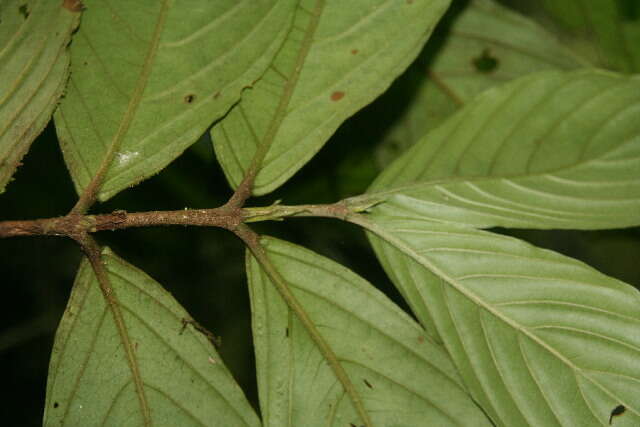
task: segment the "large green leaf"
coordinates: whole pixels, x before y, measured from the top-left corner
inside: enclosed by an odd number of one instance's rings
[[[388,163],[402,151],[412,145],[456,110],[480,93],[488,88],[530,73],[547,69],[569,70],[587,64],[575,56],[548,32],[533,21],[490,0],[471,0],[461,11],[449,14],[439,25],[418,62],[411,67],[403,78],[408,79],[413,92],[408,106],[387,133],[377,155],[383,164]]]
[[[537,1],[525,0],[523,3],[535,10],[542,23],[551,24],[573,49],[583,55],[590,57],[601,65],[622,71],[631,72],[640,71],[640,11],[637,0],[591,0],[587,2],[583,0],[549,0]]]
[[[615,417],[614,426],[640,426],[640,294],[633,287],[599,273],[585,264],[550,251],[533,247],[519,240],[461,226],[406,218],[392,206],[381,204],[374,208],[368,219],[355,220],[375,233],[372,240],[377,253],[388,273],[414,309],[418,318],[442,340],[474,398],[499,426],[605,426],[615,408],[624,409],[624,414]]]
[[[631,226],[640,223],[640,79],[594,70],[575,72],[540,72],[487,91],[438,128],[431,132],[388,167],[373,184],[369,198],[389,201],[405,211],[407,215],[461,223],[477,227],[503,226],[510,227],[592,229]]]
[[[103,200],[157,172],[178,156],[202,135],[213,121],[221,117],[240,97],[241,91],[261,75],[280,45],[292,13],[292,0],[233,0],[174,2],[168,0],[139,2],[124,0],[88,1],[82,24],[72,43],[72,74],[68,91],[55,117],[57,129],[64,155],[78,192],[97,192],[98,198]]]
[[[88,262],[82,263],[67,307],[57,332],[50,365],[44,421],[46,426],[141,425],[170,426],[259,426],[258,419],[207,337],[184,322],[191,317],[159,284],[106,249],[102,256],[127,333],[118,330],[118,323],[106,303],[95,276]]]
[[[62,1],[38,0],[29,1],[21,0],[5,0],[0,6],[0,193],[4,192],[6,186],[32,142],[48,122],[66,83],[69,69],[69,57],[67,49],[71,33],[78,24],[80,12],[68,2],[65,8]]]
[[[254,258],[249,257],[247,268],[250,285],[259,392],[264,425],[276,427],[293,426],[359,426],[364,424],[345,388],[350,386],[364,412],[369,416],[367,426],[477,426],[490,425],[489,421],[460,386],[458,375],[443,349],[426,338],[425,331],[369,283],[341,265],[300,247],[271,238],[263,238],[262,242],[271,261],[280,273],[330,349],[331,358],[325,358],[303,324],[284,302],[266,274]],[[349,384],[343,385],[334,374],[333,364],[339,364],[347,375]]]
[[[418,53],[447,6],[450,0],[409,1],[387,0],[300,0],[294,20],[284,44],[262,79],[243,95],[242,100],[226,117],[213,128],[212,135],[216,153],[230,183],[236,187],[252,167],[257,174],[254,184],[253,194],[265,194],[282,184],[316,153],[343,121],[378,96],[405,69]]]

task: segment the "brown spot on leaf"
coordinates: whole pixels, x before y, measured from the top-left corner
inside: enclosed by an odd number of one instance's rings
[[[217,99],[220,95],[220,91],[219,91],[215,93],[213,97],[215,99]]]
[[[351,52],[352,55],[355,55],[359,53],[359,50],[357,49],[352,49]]]
[[[373,385],[372,387],[371,383],[368,382],[368,380],[364,379],[363,380],[365,384],[368,388],[373,389]]]
[[[406,0],[406,3],[410,5],[411,4],[413,4],[413,0]]]
[[[63,0],[63,2],[62,7],[67,9],[73,12],[81,12],[85,7],[81,1],[79,0]]]
[[[418,342],[421,343],[423,343],[425,341],[425,337],[423,336],[419,336],[418,338]]]
[[[345,93],[341,91],[336,91],[332,93],[330,98],[331,98],[332,101],[338,101],[342,99],[344,97]]]
[[[195,99],[195,95],[193,94],[189,94],[184,97],[184,102],[188,104],[191,104]]]

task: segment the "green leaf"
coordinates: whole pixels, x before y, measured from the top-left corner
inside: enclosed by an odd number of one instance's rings
[[[260,426],[258,419],[207,337],[193,327],[183,322],[191,317],[160,285],[141,271],[123,261],[106,248],[102,256],[119,309],[122,313],[128,342],[123,342],[112,312],[108,307],[89,263],[83,262],[78,273],[70,299],[56,335],[49,372],[44,424],[77,426],[120,425],[190,426],[195,425]]]
[[[363,424],[375,426],[464,425],[482,426],[491,424],[463,389],[448,356],[441,347],[426,338],[424,330],[366,281],[341,265],[295,245],[271,238],[263,238],[262,242],[271,261],[282,276],[331,351],[332,359],[326,359],[298,317],[289,309],[264,271],[253,257],[248,257],[247,273],[249,277],[260,402],[265,426],[359,426]],[[347,374],[349,385],[370,419],[369,423],[359,418],[352,401],[332,370],[332,364],[339,364]]]
[[[39,0],[30,1],[20,0],[5,0],[0,7],[0,193],[4,192],[6,186],[33,141],[47,124],[66,83],[69,71],[69,57],[66,46],[69,42],[71,34],[78,24],[80,12],[64,8],[61,1]]]
[[[504,86],[487,91],[423,139],[388,167],[373,184],[369,198],[387,200],[406,212],[407,216],[426,217],[436,221],[456,222],[476,227],[504,226],[509,227],[590,229],[633,226],[640,222],[640,79],[594,70],[575,72],[541,72],[518,79]]]
[[[553,36],[533,21],[490,0],[473,0],[458,13],[450,11],[449,16],[440,23],[417,64],[411,67],[404,77],[410,80],[413,92],[410,104],[390,129],[378,151],[383,164],[389,163],[397,154],[412,145],[430,130],[435,128],[451,114],[486,89],[530,73],[547,69],[567,70],[586,65],[584,61],[576,57]]]
[[[241,91],[262,74],[284,37],[284,30],[292,12],[292,0],[239,1],[235,0],[172,2],[167,0],[141,3],[122,0],[108,1],[88,1],[82,24],[72,43],[72,74],[68,91],[55,117],[57,129],[65,159],[78,192],[95,193],[103,201],[159,171],[199,138],[213,122],[223,116],[240,97]]]
[[[544,0],[541,5],[539,1],[525,1],[525,5],[532,2],[531,7],[546,12],[541,17],[541,22],[552,23],[566,42],[582,55],[591,57],[601,65],[620,71],[631,72],[640,71],[640,11],[637,0],[592,0],[586,3],[582,0]]]
[[[599,273],[587,265],[550,251],[537,248],[516,239],[460,226],[406,218],[403,213],[383,203],[374,208],[369,220],[360,218],[359,223],[374,233],[373,245],[386,270],[410,303],[422,323],[437,331],[474,398],[499,426],[606,426],[614,408],[623,405],[626,410],[624,416],[616,417],[615,426],[640,426],[640,294],[633,287]]]
[[[236,188],[246,175],[256,173],[253,192],[258,195],[270,192],[286,181],[316,153],[344,120],[369,103],[389,86],[416,56],[449,3],[449,0],[414,1],[380,0],[300,0],[295,16],[284,44],[265,74],[251,89],[243,94],[242,101],[212,131],[214,146],[219,160],[231,185]]]

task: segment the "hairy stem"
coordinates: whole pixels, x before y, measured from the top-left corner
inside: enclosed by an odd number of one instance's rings
[[[290,217],[324,217],[348,220],[350,216],[367,210],[377,202],[361,201],[357,198],[340,201],[332,204],[315,204],[288,206],[276,204],[270,206],[247,208],[233,207],[231,201],[219,208],[207,209],[189,209],[173,211],[154,211],[130,213],[118,210],[109,214],[93,215],[83,215],[71,214],[61,217],[31,220],[0,221],[0,238],[23,236],[58,236],[75,238],[84,233],[91,233],[107,230],[115,230],[136,227],[166,226],[173,225],[218,227],[233,231],[242,223],[284,219]]]
[[[62,217],[43,219],[16,221],[0,221],[0,238],[20,236],[34,236],[39,235],[73,237],[80,232],[91,233],[106,230],[114,230],[135,227],[141,227],[179,225],[203,226],[218,227],[233,230],[242,220],[242,211],[238,209],[233,209],[223,207],[212,209],[202,209],[129,213],[125,211],[115,211],[111,214],[93,215],[76,215],[72,214]]]

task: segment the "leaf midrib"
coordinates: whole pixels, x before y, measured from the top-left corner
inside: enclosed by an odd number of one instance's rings
[[[128,105],[122,116],[118,129],[113,137],[109,146],[98,169],[90,183],[85,188],[78,202],[73,210],[77,213],[86,211],[104,183],[108,169],[109,169],[137,113],[144,91],[146,87],[154,64],[155,56],[158,50],[161,34],[163,30],[168,12],[170,0],[163,0],[158,15],[155,28],[136,84],[133,91]]]
[[[292,97],[305,62],[310,50],[314,35],[317,29],[325,4],[325,0],[316,0],[315,6],[311,14],[311,18],[306,30],[305,36],[300,45],[300,49],[296,58],[292,74],[286,82],[280,99],[273,116],[262,139],[259,143],[250,165],[245,174],[245,178],[254,179],[257,175],[272,144],[287,114],[287,110]],[[292,24],[295,20],[295,14],[287,37],[283,40],[281,49],[285,46],[288,39],[294,29]],[[275,61],[281,52],[279,51],[271,62],[269,66],[275,66]],[[300,0],[296,7],[301,9]]]

